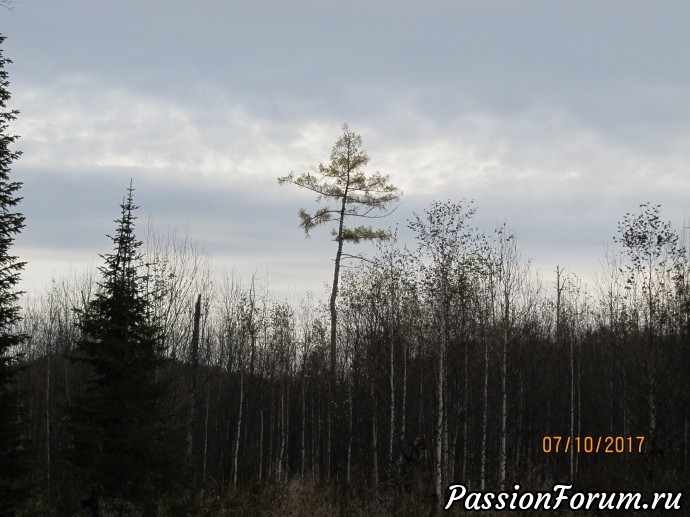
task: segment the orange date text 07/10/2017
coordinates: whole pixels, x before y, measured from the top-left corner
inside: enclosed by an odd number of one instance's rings
[[[642,453],[645,437],[641,436],[547,436],[542,437],[541,448],[543,453],[548,454],[567,453],[571,452],[576,453],[594,454],[598,453],[609,454]]]

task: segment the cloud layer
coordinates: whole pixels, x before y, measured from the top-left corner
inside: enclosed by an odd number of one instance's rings
[[[615,232],[617,219],[643,202],[662,203],[665,217],[681,225],[687,203],[690,154],[690,68],[687,2],[669,2],[661,9],[642,2],[627,2],[625,13],[613,3],[493,2],[370,3],[351,2],[334,7],[318,2],[207,3],[196,8],[182,2],[95,4],[74,1],[53,6],[20,4],[6,23],[5,54],[15,61],[10,68],[12,102],[22,112],[14,127],[24,154],[13,169],[22,181],[27,227],[17,246],[28,262],[27,282],[39,283],[73,263],[96,260],[105,250],[123,191],[133,177],[139,205],[163,226],[184,226],[220,261],[265,271],[277,289],[318,289],[329,277],[332,249],[326,233],[305,241],[297,228],[296,210],[313,202],[307,194],[276,185],[275,178],[290,171],[302,172],[327,159],[343,121],[362,134],[374,169],[388,174],[405,192],[400,208],[387,224],[400,224],[434,198],[475,198],[479,224],[488,231],[504,218],[518,230],[524,253],[547,271],[566,264],[587,277]]]

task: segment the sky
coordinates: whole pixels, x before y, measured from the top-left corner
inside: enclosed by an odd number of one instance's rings
[[[10,106],[21,113],[10,129],[21,137],[16,146],[24,154],[12,166],[14,178],[23,182],[21,208],[27,224],[13,250],[27,263],[21,287],[32,292],[72,270],[100,263],[99,254],[108,252],[120,201],[132,178],[142,229],[149,218],[156,227],[185,229],[220,267],[235,269],[241,276],[262,275],[279,297],[309,291],[321,296],[331,278],[335,248],[326,229],[307,239],[298,227],[297,209],[315,207],[313,196],[292,186],[278,186],[277,176],[308,171],[327,160],[344,123],[361,136],[371,159],[367,170],[384,173],[404,192],[397,209],[381,226],[400,227],[402,243],[414,247],[405,222],[437,200],[474,200],[476,225],[488,232],[504,220],[517,231],[520,250],[549,280],[558,264],[586,279],[592,277],[623,216],[645,202],[662,205],[662,217],[681,229],[690,214],[690,1],[528,0],[375,1],[277,0],[183,2],[174,0],[100,2],[68,0],[57,2],[17,0],[12,10],[0,9],[0,32],[7,37],[2,50],[9,60]]]

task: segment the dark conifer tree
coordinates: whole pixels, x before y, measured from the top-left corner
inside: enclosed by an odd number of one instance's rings
[[[91,492],[89,505],[96,506],[100,497],[112,501],[126,501],[149,508],[172,487],[180,469],[183,447],[166,412],[168,385],[158,374],[164,359],[159,329],[151,320],[150,299],[145,287],[145,278],[139,273],[142,263],[140,250],[141,242],[136,239],[134,231],[135,222],[132,185],[121,205],[121,217],[115,221],[117,225],[115,235],[110,237],[114,244],[114,252],[102,256],[105,262],[99,269],[102,277],[99,291],[79,319],[82,338],[78,345],[78,360],[88,364],[90,373],[84,389],[71,414],[71,427],[74,439],[73,461],[86,488]]]
[[[22,409],[21,395],[15,384],[18,362],[17,346],[26,338],[15,331],[20,315],[18,299],[22,293],[15,290],[20,278],[20,272],[25,264],[9,253],[15,236],[24,226],[24,215],[13,211],[22,198],[15,196],[22,183],[9,180],[10,166],[19,156],[21,152],[9,150],[19,136],[8,134],[8,125],[19,113],[15,110],[6,111],[6,103],[10,97],[7,74],[3,67],[12,61],[5,58],[0,48],[0,515],[12,515],[26,491],[22,483],[23,477],[28,469],[28,457],[24,434],[25,416]],[[6,38],[0,34],[0,46]]]

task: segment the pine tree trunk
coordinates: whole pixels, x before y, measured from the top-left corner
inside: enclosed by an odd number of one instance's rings
[[[338,244],[334,267],[334,277],[329,305],[331,326],[330,331],[330,348],[329,395],[328,418],[328,434],[330,463],[329,470],[329,475],[333,477],[337,476],[337,450],[335,432],[336,424],[335,420],[337,413],[336,389],[337,319],[336,303],[337,299],[339,282],[339,275],[344,239],[343,240],[344,222],[349,184],[349,172],[348,179],[342,200],[342,205],[340,210],[339,227],[336,239]]]

